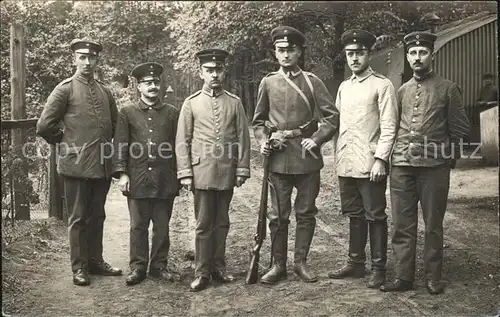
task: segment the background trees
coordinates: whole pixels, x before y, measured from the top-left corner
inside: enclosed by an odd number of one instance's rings
[[[0,17],[2,22],[0,51],[2,119],[8,118],[10,101],[9,66],[9,24],[15,20],[24,23],[27,42],[27,105],[29,116],[37,118],[48,95],[57,83],[73,73],[72,57],[69,51],[69,42],[76,37],[92,38],[101,42],[104,47],[98,77],[112,87],[120,103],[131,97],[135,92],[133,87],[125,88],[128,84],[128,73],[138,62],[155,61],[162,63],[166,69],[164,77],[165,87],[172,86],[176,99],[171,99],[178,107],[185,97],[199,87],[200,81],[197,77],[197,63],[193,56],[199,49],[209,47],[222,47],[233,53],[228,61],[229,77],[227,81],[229,89],[241,96],[249,114],[253,112],[257,87],[261,79],[266,73],[277,69],[269,34],[273,27],[282,24],[292,25],[303,31],[308,39],[304,67],[324,79],[333,94],[344,77],[344,62],[340,37],[344,30],[351,28],[364,28],[379,36],[379,47],[397,44],[408,31],[427,28],[420,20],[425,13],[432,12],[440,16],[442,24],[461,19],[481,11],[496,10],[495,2],[418,2],[301,2],[297,1],[279,2],[210,1],[200,2],[119,1],[21,1],[8,0],[0,2]]]

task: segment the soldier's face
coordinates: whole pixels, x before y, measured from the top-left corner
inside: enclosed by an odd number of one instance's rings
[[[275,55],[281,67],[292,67],[297,65],[302,52],[300,48],[296,46],[292,46],[294,47],[276,47],[275,50]]]
[[[346,55],[346,59],[349,67],[354,74],[359,74],[366,70],[368,68],[371,57],[371,55],[368,50],[364,49],[357,49],[353,50],[347,50],[345,51]]]
[[[160,80],[154,79],[155,80],[142,81],[138,83],[138,90],[140,91],[141,95],[147,98],[151,99],[155,99],[159,96],[160,86]]]
[[[431,50],[427,47],[421,46],[415,46],[408,49],[407,58],[409,64],[414,72],[424,72],[428,71],[431,67],[432,60],[434,59],[434,55]]]
[[[76,53],[74,54],[75,60],[75,64],[77,69],[76,72],[80,74],[86,75],[90,75],[93,74],[94,70],[95,70],[98,63],[98,57],[94,55],[88,54]]]
[[[209,67],[201,66],[200,73],[200,78],[204,80],[205,85],[206,85],[212,89],[221,87],[223,81],[225,77],[225,71],[223,67]]]

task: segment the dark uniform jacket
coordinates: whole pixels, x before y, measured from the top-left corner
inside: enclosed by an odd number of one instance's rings
[[[224,90],[217,92],[205,86],[201,90],[188,97],[185,101],[181,109],[176,140],[177,162],[178,170],[177,175],[179,179],[193,177],[194,188],[205,190],[228,190],[234,188],[236,176],[250,177],[250,139],[247,118],[241,100],[236,96]]]
[[[82,76],[76,75],[63,81],[57,85],[50,95],[39,119],[37,125],[37,134],[51,144],[60,143],[58,147],[58,160],[57,171],[62,175],[73,177],[95,179],[111,177],[111,142],[114,132],[117,115],[117,109],[115,101],[109,89],[104,86],[101,82],[94,80],[89,81]]]
[[[179,110],[170,104],[162,104],[159,100],[156,104],[149,106],[140,100],[126,105],[120,109],[114,141],[113,170],[113,176],[119,179],[121,172],[125,172],[129,177],[129,197],[134,199],[151,198],[165,199],[175,197],[179,191],[179,183],[177,179],[176,170],[175,140]]]
[[[320,170],[324,165],[320,147],[326,142],[330,140],[337,131],[339,124],[339,113],[334,104],[333,98],[324,84],[318,77],[311,73],[299,70],[297,73],[291,74],[290,78],[309,100],[310,108],[300,94],[285,80],[283,70],[271,73],[262,79],[259,87],[258,96],[253,122],[255,137],[261,142],[266,139],[265,121],[269,121],[279,130],[294,130],[309,122],[319,115],[319,128],[309,136],[303,136],[287,139],[287,147],[281,152],[274,152],[269,159],[269,170],[276,173],[291,174],[304,174]],[[303,138],[310,138],[319,146],[311,152],[302,149],[301,142]],[[314,96],[306,81],[304,76],[308,76],[314,90]]]
[[[451,149],[452,145],[458,146],[461,139],[466,138],[469,132],[470,124],[463,105],[461,92],[456,84],[432,72],[419,79],[413,78],[401,86],[397,94],[400,117],[400,122],[392,156],[392,166],[406,166],[427,167],[438,166],[450,161],[452,153]],[[459,149],[455,149],[454,158],[460,155]]]

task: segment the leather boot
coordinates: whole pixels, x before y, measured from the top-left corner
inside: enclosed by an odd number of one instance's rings
[[[305,219],[297,217],[297,223],[295,244],[294,263],[294,272],[305,282],[316,282],[318,279],[316,275],[306,264],[307,258],[310,248],[311,243],[314,235],[316,220],[314,217],[312,218]]]
[[[370,243],[371,261],[372,262],[371,269],[371,273],[369,281],[367,285],[368,288],[379,288],[385,281],[386,275],[387,249],[387,240],[388,230],[386,221],[376,221],[369,224]]]
[[[305,282],[310,283],[317,282],[318,280],[317,276],[307,265],[305,261],[301,261],[303,262],[295,263],[294,268],[294,272]]]
[[[261,277],[261,282],[267,284],[273,284],[279,281],[287,278],[287,272],[286,267],[287,259],[287,255],[288,225],[280,228],[271,228],[271,246],[272,250],[271,253],[274,260],[274,264],[268,272]]]
[[[365,274],[365,265],[366,255],[365,250],[368,232],[368,226],[365,220],[360,218],[350,217],[349,242],[349,258],[347,264],[343,267],[333,272],[329,273],[328,277],[335,279],[342,279],[348,277],[362,278]]]

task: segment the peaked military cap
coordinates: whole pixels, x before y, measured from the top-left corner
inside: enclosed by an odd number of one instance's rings
[[[304,34],[298,30],[292,27],[288,26],[278,26],[271,31],[271,35],[274,46],[279,47],[283,47],[283,48],[296,46],[303,47],[306,41]]]
[[[376,42],[376,36],[364,30],[358,29],[352,29],[346,31],[342,34],[341,39],[345,49],[350,50],[355,50],[364,49],[371,50],[373,46]]]
[[[437,37],[436,35],[428,32],[418,31],[407,34],[403,39],[406,45],[407,49],[414,46],[422,46],[427,47],[432,50],[434,49],[434,42],[436,41]]]
[[[196,53],[196,56],[199,60],[201,65],[207,67],[222,67],[225,65],[225,61],[229,54],[226,50],[213,48],[211,49],[205,49],[200,51]]]
[[[136,78],[139,82],[147,81],[151,81],[156,79],[159,80],[161,75],[163,72],[163,66],[160,64],[153,62],[147,62],[138,65],[132,70],[130,74],[131,76]]]
[[[102,50],[102,46],[100,43],[87,40],[75,39],[71,42],[70,49],[76,53],[88,54],[98,56],[99,54]]]

